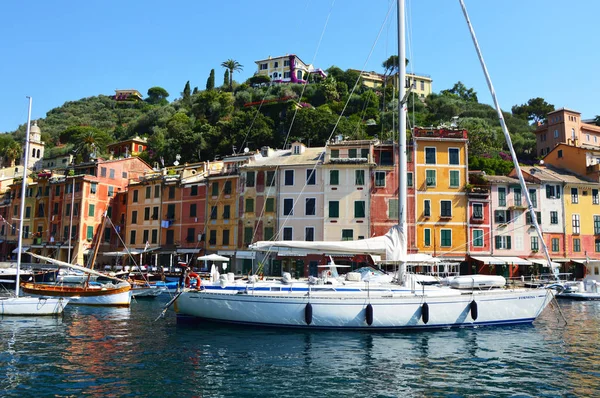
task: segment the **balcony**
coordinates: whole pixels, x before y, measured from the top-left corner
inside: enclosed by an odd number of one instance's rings
[[[471,216],[470,221],[471,223],[478,224],[483,223],[485,221],[483,217],[479,217]]]

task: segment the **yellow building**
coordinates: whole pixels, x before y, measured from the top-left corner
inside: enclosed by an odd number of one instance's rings
[[[407,73],[406,80],[406,87],[412,85],[412,92],[422,100],[432,93],[432,79],[429,75]],[[384,79],[388,79],[388,84],[392,83],[397,89],[397,75],[387,76],[374,72],[369,72],[356,70],[352,70],[360,73],[363,84],[364,85],[370,88],[379,88],[383,87]]]
[[[421,129],[415,129],[413,136],[414,142],[414,151],[413,156],[414,162],[415,212],[417,244],[418,251],[438,256],[461,259],[467,254],[468,233],[467,226],[467,198],[464,186],[468,183],[467,134],[467,130]]]
[[[312,64],[307,64],[294,54],[290,54],[285,56],[273,57],[270,56],[266,59],[255,61],[258,67],[257,75],[261,75],[268,76],[272,82],[281,83],[305,83],[311,74],[317,75],[325,79],[326,74],[323,70],[314,68]]]

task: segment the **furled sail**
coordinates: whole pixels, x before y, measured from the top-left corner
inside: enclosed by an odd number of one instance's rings
[[[28,252],[32,256],[41,260],[43,260],[61,267],[67,267],[93,275],[98,276],[110,278],[122,282],[127,282],[125,280],[95,271],[83,266],[72,264],[51,258]]]
[[[385,235],[372,238],[352,241],[259,241],[249,246],[251,250],[262,251],[273,251],[281,249],[297,249],[317,253],[370,254],[385,255],[387,261],[406,261],[405,255],[406,251],[406,238],[398,226],[394,226]]]

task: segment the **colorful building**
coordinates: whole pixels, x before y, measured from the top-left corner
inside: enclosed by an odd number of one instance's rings
[[[136,137],[115,143],[107,145],[107,149],[111,155],[117,158],[135,156],[139,155],[146,150],[148,146],[146,138],[141,138],[137,135]]]
[[[326,74],[323,70],[314,68],[312,64],[307,64],[294,54],[275,57],[270,56],[266,59],[255,61],[258,68],[257,75],[262,75],[267,76],[275,83],[305,83],[313,73],[321,78],[325,78]]]
[[[536,138],[536,152],[538,156],[544,156],[550,153],[555,146],[562,143],[578,147],[587,147],[600,148],[600,126],[582,122],[581,113],[576,111],[565,108],[561,108],[547,114],[546,122],[539,124],[535,132]]]

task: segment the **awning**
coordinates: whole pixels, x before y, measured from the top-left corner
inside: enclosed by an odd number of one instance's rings
[[[29,246],[22,246],[21,251],[21,253],[24,253],[28,251],[29,250]],[[19,247],[15,248],[12,252],[13,253],[18,253],[18,248]]]
[[[499,265],[505,264],[506,262],[494,257],[488,256],[471,256],[471,259],[484,263],[484,264]]]
[[[190,253],[199,253],[201,249],[199,248],[196,249],[192,248],[179,248],[178,250],[177,248],[177,253],[189,254]]]
[[[254,251],[238,251],[236,252],[236,256],[237,258],[246,259],[254,259],[256,255],[256,252]]]
[[[532,258],[528,259],[527,260],[534,264],[542,265],[543,266],[547,266],[547,260],[543,259],[530,259]],[[556,262],[551,262],[551,264],[553,267],[557,267],[561,265],[560,264]]]
[[[517,257],[509,256],[511,257],[494,257],[508,264],[523,265],[531,265],[531,262],[527,260]]]
[[[553,263],[554,262],[556,262],[563,263],[568,262],[571,260],[568,258],[552,258]]]
[[[277,256],[284,257],[288,256],[291,257],[304,257],[308,254],[305,253],[288,251],[281,251],[277,253]]]
[[[571,259],[571,261],[579,264],[585,264],[587,260],[585,259]]]

